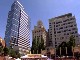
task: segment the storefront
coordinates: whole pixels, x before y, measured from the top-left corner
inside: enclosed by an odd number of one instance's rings
[[[21,60],[47,60],[48,59],[47,56],[46,56],[39,54],[30,54],[26,55],[22,57],[21,56]]]

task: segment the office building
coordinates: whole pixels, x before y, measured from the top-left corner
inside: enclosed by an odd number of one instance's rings
[[[53,18],[49,19],[49,41],[48,39],[49,43],[48,42],[49,46],[57,47],[58,46],[62,43],[60,42],[66,41],[64,42],[68,42],[70,38],[70,36],[74,35],[72,36],[74,36],[76,45],[80,44],[79,43],[78,35],[78,31],[77,27],[76,20],[75,16],[72,16],[72,13],[68,13],[68,14],[63,15]]]
[[[34,29],[32,31],[32,39],[37,39],[35,40],[39,39],[40,42],[42,38],[44,41],[44,45],[46,46],[47,33],[47,32],[43,25],[42,21],[39,20],[37,23],[37,26],[34,26]]]
[[[5,40],[3,40],[0,36],[0,46],[1,46],[5,47],[6,45],[5,44]]]
[[[7,46],[13,46],[11,47],[15,46],[18,46],[20,53],[22,52],[26,52],[26,50],[30,49],[30,22],[29,17],[24,10],[24,9],[20,2],[18,1],[14,1],[13,5],[12,3],[11,9],[8,14],[7,24],[5,34],[5,38],[4,38],[6,42]]]

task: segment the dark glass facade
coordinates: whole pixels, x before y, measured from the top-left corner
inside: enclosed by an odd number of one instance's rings
[[[12,45],[15,46],[20,46],[18,47],[26,49],[30,48],[30,21],[28,16],[25,12],[23,6],[17,1],[16,1],[12,4],[11,9],[11,11],[9,11],[8,16],[6,28],[5,34],[5,38],[4,38],[6,42],[7,47],[8,46]]]

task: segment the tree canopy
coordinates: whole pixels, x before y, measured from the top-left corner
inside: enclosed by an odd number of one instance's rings
[[[38,53],[39,55],[40,53],[42,52],[40,51],[45,49],[44,42],[43,38],[41,38],[41,41],[38,37],[37,39],[33,39],[32,43],[31,52],[31,53],[36,54]]]
[[[70,56],[74,55],[73,54],[72,50],[73,48],[74,46],[75,48],[75,40],[73,36],[70,36],[70,40],[67,42],[63,42],[58,46],[56,52],[57,50],[57,55],[61,56],[60,55],[60,47],[61,49],[61,55],[65,55],[64,56],[66,55],[66,51],[67,51],[67,55]],[[66,50],[66,48],[67,48],[67,49]]]

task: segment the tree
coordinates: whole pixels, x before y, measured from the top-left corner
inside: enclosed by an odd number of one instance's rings
[[[21,56],[19,52],[20,51],[15,51],[16,55],[16,58],[20,58]]]
[[[42,48],[40,49],[45,50],[44,40],[41,36],[41,46]]]
[[[9,54],[11,57],[16,58],[16,54],[14,50],[12,49],[10,49]]]
[[[41,49],[44,50],[45,49],[44,42],[43,38],[42,37],[40,42],[39,38],[35,39],[34,38],[32,42],[31,53],[38,54],[36,53],[40,54],[41,53]]]
[[[56,51],[57,51],[57,55],[60,55],[60,47],[61,49],[61,55],[66,55],[66,51],[67,43],[66,42],[62,42],[58,47]]]
[[[36,54],[37,52],[36,53],[37,49],[36,51],[37,47],[37,43],[36,39],[33,39],[32,43],[31,52],[32,53]]]
[[[70,36],[70,40],[67,42],[63,42],[58,46],[57,51],[57,55],[60,55],[60,46],[61,48],[61,55],[66,55],[66,46],[67,48],[67,54],[68,56],[72,56],[73,52],[72,54],[72,47],[75,47],[75,40],[73,36]]]
[[[67,43],[68,51],[68,55],[71,56],[73,55],[72,49],[73,49],[74,46],[75,48],[75,40],[74,36],[70,36],[70,39]]]
[[[72,46],[75,47],[75,40],[73,35],[69,37],[71,38],[70,39],[68,43],[68,46]]]
[[[0,45],[0,55],[2,55],[3,49],[2,45],[1,47]]]
[[[9,49],[6,47],[4,47],[3,52],[4,50],[4,54],[5,56],[9,54]]]

